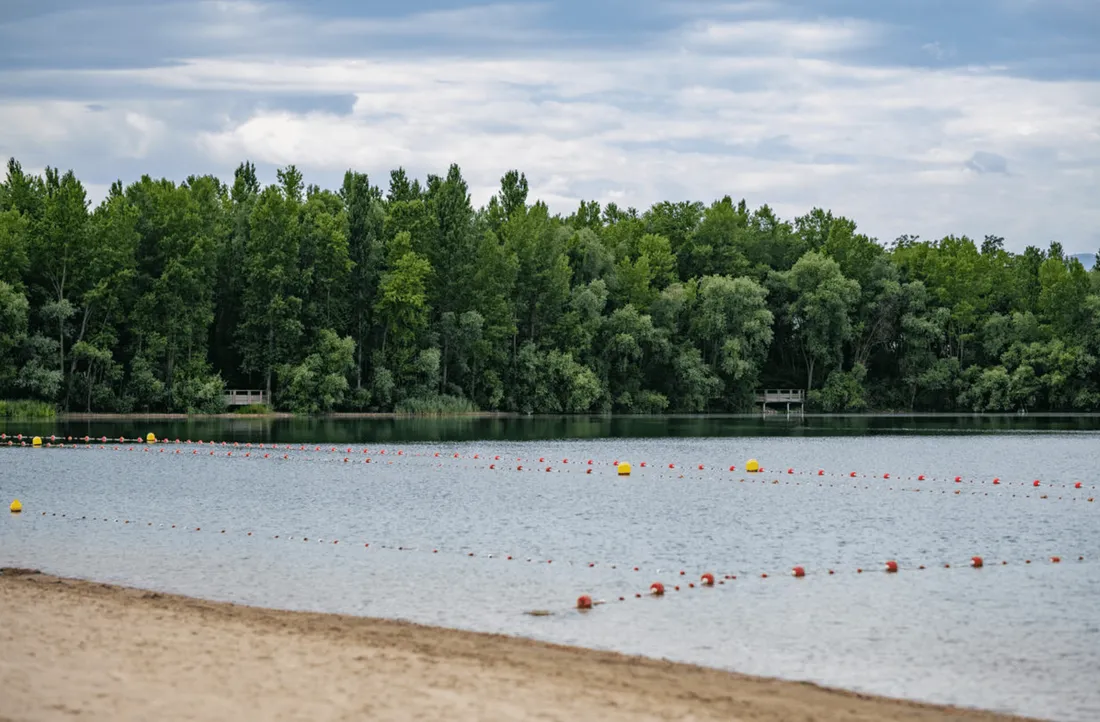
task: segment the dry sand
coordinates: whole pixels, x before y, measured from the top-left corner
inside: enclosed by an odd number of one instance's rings
[[[178,720],[301,720],[311,722],[331,720],[726,720],[831,722],[835,720],[1012,720],[992,713],[937,707],[831,690],[808,684],[748,677],[705,668],[511,638],[354,617],[267,610],[8,570],[0,575],[0,722],[75,719],[120,722]]]

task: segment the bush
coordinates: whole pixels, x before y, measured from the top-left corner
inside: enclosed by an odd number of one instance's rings
[[[55,418],[57,409],[51,404],[39,401],[8,401],[0,400],[0,418],[18,418],[22,419],[43,418]]]
[[[446,395],[435,395],[433,396],[408,398],[398,403],[395,407],[395,413],[411,415],[446,415],[472,413],[479,411],[477,407],[472,401],[464,398]]]
[[[234,414],[249,415],[267,415],[272,413],[271,407],[265,404],[251,404],[245,406],[237,407],[233,412]]]

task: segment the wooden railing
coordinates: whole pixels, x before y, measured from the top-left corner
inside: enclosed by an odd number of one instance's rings
[[[268,404],[267,395],[263,390],[234,390],[225,390],[224,401],[226,406],[243,406],[264,404]]]
[[[756,401],[763,404],[774,403],[805,403],[805,391],[800,389],[769,389],[756,392]]]

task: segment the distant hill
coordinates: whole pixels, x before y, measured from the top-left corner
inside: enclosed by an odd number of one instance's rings
[[[1082,253],[1078,254],[1073,254],[1073,257],[1077,258],[1087,270],[1091,270],[1095,266],[1096,260],[1096,254],[1092,253]]]

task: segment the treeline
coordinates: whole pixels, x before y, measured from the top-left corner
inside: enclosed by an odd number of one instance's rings
[[[817,208],[791,222],[727,197],[711,204],[660,202],[644,212],[586,201],[566,217],[529,198],[526,177],[510,170],[488,205],[474,209],[458,166],[421,183],[393,170],[384,189],[350,170],[336,192],[307,185],[296,167],[281,169],[276,184],[262,187],[252,164],[242,163],[229,186],[211,176],[117,184],[94,210],[76,176],[49,168],[42,177],[30,176],[12,159],[0,191],[0,398],[46,401],[71,411],[221,411],[224,388],[264,388],[277,408],[299,412],[504,410],[536,413],[741,411],[751,408],[755,388],[806,388],[818,410],[1096,410],[1100,405],[1100,300],[1098,278],[1054,243],[1013,255],[998,237],[923,240],[903,235],[887,247],[858,232],[854,222]]]

